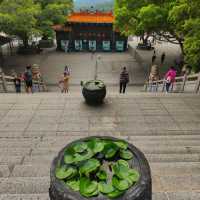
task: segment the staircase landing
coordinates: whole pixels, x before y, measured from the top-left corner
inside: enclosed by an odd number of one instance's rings
[[[85,104],[79,92],[75,92],[68,95],[56,93],[39,93],[31,95],[23,94],[19,95],[13,94],[0,94],[0,200],[48,200],[49,176],[50,163],[59,150],[64,146],[71,141],[82,137],[96,135],[104,135],[113,136],[125,139],[134,144],[144,152],[150,163],[153,179],[153,200],[200,200],[200,96],[191,94],[150,94],[137,92],[124,95],[120,95],[114,92],[108,96],[104,105],[100,107],[90,107]]]

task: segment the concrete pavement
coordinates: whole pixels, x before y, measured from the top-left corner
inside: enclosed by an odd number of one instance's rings
[[[68,95],[56,93],[39,93],[31,95],[23,94],[19,95],[13,94],[0,94],[0,101],[0,200],[32,200],[30,199],[48,200],[49,176],[49,169],[52,160],[61,148],[71,141],[87,136],[96,135],[109,135],[125,139],[132,143],[142,150],[145,154],[150,163],[153,179],[153,200],[195,200],[200,199],[200,106],[199,95],[187,94],[150,94],[137,92],[124,95],[120,95],[115,92],[109,93],[104,105],[100,107],[90,107],[85,104],[79,91],[76,90]]]

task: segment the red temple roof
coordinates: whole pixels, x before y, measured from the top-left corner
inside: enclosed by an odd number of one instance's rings
[[[81,12],[75,12],[70,14],[72,15],[69,15],[67,21],[73,23],[112,23],[110,24],[114,23],[115,18],[114,17],[113,12],[103,12],[97,11],[93,12],[89,11],[79,11]]]

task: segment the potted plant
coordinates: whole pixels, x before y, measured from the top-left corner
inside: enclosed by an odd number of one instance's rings
[[[99,80],[92,80],[85,82],[81,82],[82,89],[82,93],[87,103],[92,104],[97,104],[102,103],[106,95],[106,86],[103,81]]]
[[[147,161],[142,153],[134,146],[122,140],[109,137],[90,137],[76,141],[66,146],[53,161],[51,168],[51,184],[49,192],[51,200],[82,200],[90,198],[92,200],[105,200],[109,199],[132,200],[152,200],[151,176],[150,169]]]

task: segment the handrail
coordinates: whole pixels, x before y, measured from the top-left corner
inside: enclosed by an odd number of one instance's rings
[[[0,84],[2,84],[4,92],[8,92],[7,86],[10,85],[14,85],[14,77],[12,76],[4,75],[4,73],[2,72],[0,72]],[[37,84],[39,87],[38,86],[39,92],[41,91],[46,92],[47,90],[46,84],[44,83],[43,79],[39,80],[33,80],[33,84]],[[22,80],[22,86],[26,87],[25,86],[25,82],[26,81]],[[40,87],[42,87],[42,90],[40,90]]]
[[[181,88],[181,92],[184,92],[185,91],[185,87],[188,82],[192,82],[192,84],[195,80],[196,81],[195,85],[194,92],[198,93],[200,89],[200,73],[196,73],[198,74],[188,75],[180,76],[175,78],[175,83],[179,83],[179,84],[181,83],[182,84]],[[166,80],[164,79],[160,79],[162,80],[152,81],[146,81],[145,86],[145,91],[148,91],[148,87],[152,88],[152,86],[155,86],[154,91],[158,91],[159,90],[159,86],[162,85],[162,92],[166,91],[165,90],[165,86]],[[172,84],[172,90],[170,91],[173,91],[173,86]]]

